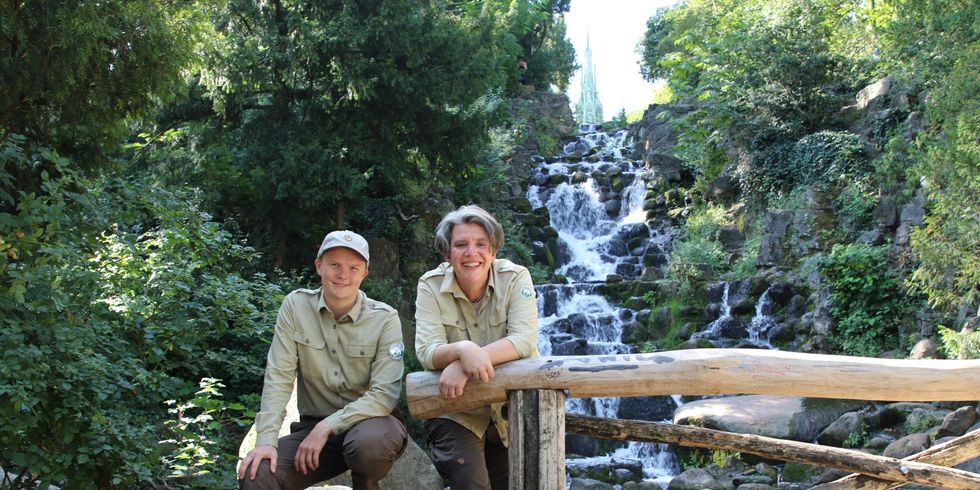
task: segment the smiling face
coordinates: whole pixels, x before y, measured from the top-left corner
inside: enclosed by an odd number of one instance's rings
[[[366,260],[357,253],[350,249],[343,247],[336,247],[328,250],[319,258],[315,260],[316,272],[320,275],[325,300],[332,311],[337,307],[350,307],[356,300],[360,285],[368,273]],[[342,314],[347,312],[336,312]]]
[[[450,247],[450,252],[446,260],[452,265],[456,279],[462,289],[466,291],[484,287],[488,284],[490,270],[497,251],[493,249],[488,233],[480,224],[464,223],[453,227],[451,234]]]

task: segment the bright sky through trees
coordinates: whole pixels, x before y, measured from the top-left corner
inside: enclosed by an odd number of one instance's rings
[[[587,32],[590,39],[598,89],[606,120],[610,119],[621,109],[625,108],[627,113],[646,107],[655,91],[654,85],[644,80],[639,71],[639,57],[635,52],[636,45],[641,39],[646,29],[646,22],[659,8],[673,4],[675,0],[572,0],[570,12],[565,15],[568,39],[575,45],[578,64],[583,66]],[[568,94],[573,106],[577,103],[580,96],[580,76],[578,72],[571,79]]]

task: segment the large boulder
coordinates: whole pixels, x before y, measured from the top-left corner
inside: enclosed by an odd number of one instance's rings
[[[814,440],[820,431],[839,418],[843,413],[855,410],[864,405],[863,401],[825,399],[760,395],[748,395],[700,400],[684,404],[674,412],[674,424],[693,425],[735,433],[760,435],[770,437],[808,442]]]
[[[668,486],[668,490],[730,490],[734,489],[733,480],[717,465],[713,464],[706,468],[696,468],[687,470],[671,480]]]

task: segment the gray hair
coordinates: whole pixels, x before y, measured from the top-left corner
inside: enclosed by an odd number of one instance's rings
[[[464,205],[446,215],[437,226],[435,232],[435,245],[444,258],[450,255],[452,231],[456,225],[467,224],[477,224],[483,227],[489,237],[492,250],[496,253],[504,244],[504,232],[502,227],[496,219],[487,211],[476,205]]]

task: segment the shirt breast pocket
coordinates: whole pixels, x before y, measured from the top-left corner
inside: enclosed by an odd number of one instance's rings
[[[353,390],[362,392],[366,390],[370,384],[371,366],[374,360],[376,352],[376,345],[358,344],[347,344],[344,349],[347,358],[344,363],[345,380],[348,386]]]
[[[313,335],[307,332],[299,331],[293,334],[293,341],[298,344],[299,349],[304,350],[302,349],[322,350],[325,346],[325,341],[322,336],[323,335],[317,334]]]
[[[448,343],[458,342],[464,340],[469,340],[469,336],[466,331],[466,326],[465,321],[458,316],[454,315],[442,315],[442,322]]]

